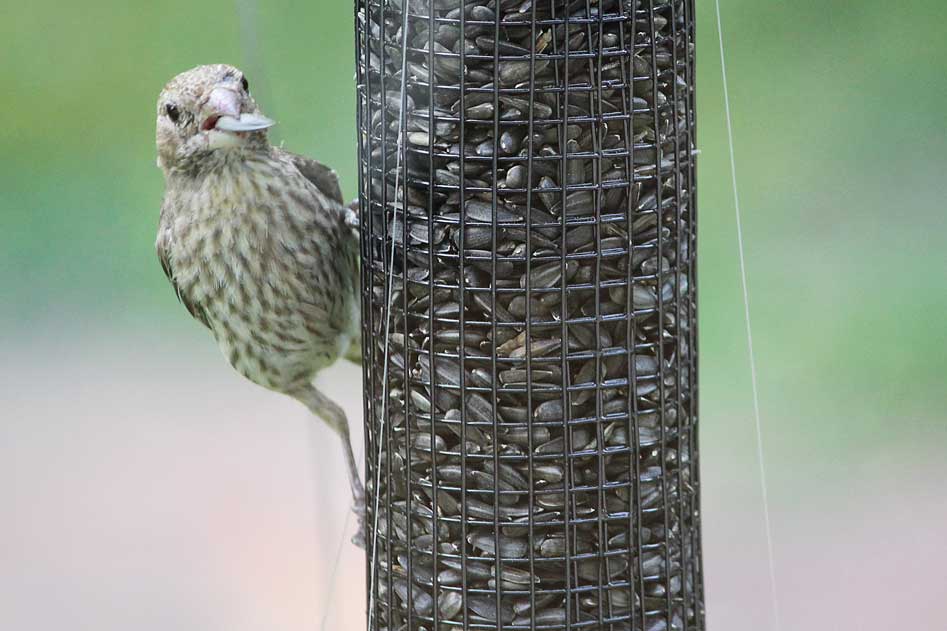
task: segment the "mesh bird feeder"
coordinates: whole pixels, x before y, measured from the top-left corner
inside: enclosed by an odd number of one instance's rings
[[[580,0],[360,0],[356,3],[368,518],[369,627],[373,631],[464,629],[544,630],[565,629],[704,630],[697,444],[694,1]]]

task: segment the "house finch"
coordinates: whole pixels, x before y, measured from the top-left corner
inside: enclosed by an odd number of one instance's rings
[[[343,443],[356,514],[364,517],[364,496],[350,442],[345,411],[312,384],[315,375],[341,357],[360,363],[358,275],[358,240],[350,210],[345,208],[336,173],[318,162],[270,145],[266,130],[275,123],[263,115],[250,94],[248,82],[241,70],[227,65],[207,65],[180,74],[164,87],[157,102],[157,162],[165,177],[165,193],[161,209],[156,248],[164,272],[189,313],[210,330],[227,360],[239,373],[255,383],[298,400],[339,434]]]

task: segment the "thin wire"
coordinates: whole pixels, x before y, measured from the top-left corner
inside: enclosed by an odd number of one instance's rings
[[[375,559],[377,555],[381,460],[383,442],[380,437],[383,432],[389,395],[388,390],[389,383],[388,378],[390,346],[390,332],[393,290],[395,247],[394,230],[396,225],[397,207],[392,219],[390,255],[387,268],[388,278],[386,293],[386,321],[385,326],[382,380],[383,384],[382,405],[378,430],[375,437],[378,444],[377,454],[374,462],[375,468],[372,543],[371,558]],[[408,8],[407,3],[403,10],[402,39],[402,61],[400,91],[400,102],[397,130],[397,134],[394,195],[396,203],[400,183],[403,135],[406,83]],[[325,631],[329,613],[328,606],[329,600],[334,592],[334,584],[341,558],[341,553],[345,543],[346,533],[351,514],[348,512],[343,526],[342,537],[338,545],[334,564],[330,577],[326,601],[327,609],[322,619],[320,627],[321,631]],[[378,564],[373,560],[369,585],[369,602],[368,627],[370,630],[375,610],[375,570]],[[407,220],[405,207],[403,208],[403,226]]]
[[[715,0],[716,22],[718,37],[729,150],[730,167],[735,211],[738,246],[749,360],[751,372],[752,394],[756,433],[758,463],[760,474],[764,521],[767,547],[772,606],[773,630],[779,631],[780,623],[778,604],[774,551],[764,457],[761,418],[759,402],[757,375],[753,345],[749,303],[742,223],[738,192],[732,124],[726,69],[722,24],[719,0]]]
[[[248,62],[250,70],[262,72],[262,64],[260,60],[260,52],[258,32],[256,27],[258,20],[258,7],[255,0],[236,0],[235,4],[238,17],[240,37],[244,55],[244,61]]]
[[[383,383],[382,408],[376,440],[378,445],[375,461],[375,483],[373,489],[374,495],[371,563],[371,574],[369,584],[369,604],[368,627],[370,630],[375,613],[375,585],[377,561],[378,530],[382,444],[381,435],[386,417],[389,394],[388,389],[389,384],[388,375],[389,365],[391,316],[393,304],[393,289],[395,249],[394,231],[396,224],[394,220],[397,216],[397,200],[400,181],[403,146],[403,129],[406,105],[405,101],[407,68],[407,39],[409,6],[410,0],[403,7],[401,54],[402,60],[397,131],[394,197],[395,201],[390,238],[391,242],[391,250],[387,268],[388,278],[386,293],[386,318],[383,359],[384,363],[382,379]],[[402,228],[407,229],[407,199],[402,195]]]
[[[320,630],[325,631],[326,627],[331,611],[329,606],[333,595],[335,583],[344,545],[345,536],[347,531],[352,511],[346,511],[346,515],[342,527],[342,540],[337,547],[335,558],[332,569],[329,576],[328,589],[324,603],[325,610],[322,617],[320,625]]]
[[[260,12],[257,0],[235,0],[244,65],[243,69],[247,72],[253,87],[253,93],[259,102],[271,103],[269,88],[269,78],[265,70],[265,66],[258,26]],[[279,134],[279,130],[271,130],[271,134]],[[273,116],[272,109],[269,114]]]

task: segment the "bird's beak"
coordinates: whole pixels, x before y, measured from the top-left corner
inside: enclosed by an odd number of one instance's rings
[[[237,132],[254,131],[266,129],[275,125],[275,121],[258,114],[246,113],[241,115],[237,118],[229,116],[223,116],[219,118],[216,125],[216,129],[226,131]]]
[[[253,113],[241,113],[241,107],[242,95],[230,87],[224,86],[218,86],[212,90],[207,100],[206,109],[208,114],[202,125],[202,129],[207,130],[213,129],[231,132],[243,132],[263,130],[275,125],[274,121],[262,115]]]

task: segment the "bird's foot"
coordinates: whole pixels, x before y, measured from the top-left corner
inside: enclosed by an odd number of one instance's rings
[[[352,510],[355,514],[357,519],[357,531],[351,540],[353,544],[360,548],[365,549],[366,545],[366,520],[367,510],[364,491],[360,489],[354,495]]]
[[[360,228],[360,219],[358,214],[359,208],[359,204],[358,200],[355,200],[346,207],[345,218],[345,222],[348,227],[353,229],[357,233]]]

